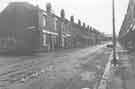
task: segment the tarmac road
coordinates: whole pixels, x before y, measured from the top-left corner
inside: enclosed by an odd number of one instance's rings
[[[92,89],[94,85],[98,80],[97,76],[101,75],[103,73],[105,64],[107,63],[109,56],[112,50],[105,47],[107,46],[103,45],[97,45],[99,46],[85,48],[83,49],[76,49],[67,51],[63,51],[50,53],[45,53],[39,54],[36,56],[8,57],[1,57],[0,60],[1,64],[0,73],[0,89],[79,89],[88,87]]]

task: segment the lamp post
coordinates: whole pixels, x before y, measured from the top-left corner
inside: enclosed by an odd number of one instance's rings
[[[112,17],[113,25],[113,56],[112,65],[113,63],[115,67],[117,63],[116,54],[116,40],[115,27],[115,0],[112,0],[112,13],[113,19]]]

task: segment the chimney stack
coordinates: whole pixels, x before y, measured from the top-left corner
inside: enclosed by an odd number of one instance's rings
[[[64,9],[61,9],[61,14],[60,12],[61,18],[65,18],[65,13]]]
[[[74,16],[71,16],[70,19],[71,22],[74,22]]]
[[[78,20],[78,23],[81,27],[81,22],[82,21]]]
[[[52,9],[52,7],[51,3],[47,3],[46,6],[46,11],[49,13],[51,13]]]
[[[85,24],[84,22],[83,25],[84,29],[86,25]]]

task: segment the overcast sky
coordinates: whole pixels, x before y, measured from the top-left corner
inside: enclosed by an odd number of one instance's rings
[[[45,9],[45,6],[47,2],[50,2],[52,4],[53,10],[58,16],[62,8],[65,9],[67,19],[69,19],[70,16],[73,15],[75,16],[75,21],[76,23],[79,18],[81,21],[86,23],[86,25],[89,25],[94,27],[98,29],[99,31],[104,32],[110,34],[112,33],[112,0],[0,0],[0,8],[3,8],[8,2],[13,1],[32,1],[34,3],[38,1],[38,5],[39,4],[41,8]],[[124,16],[125,15],[129,0],[115,0],[116,14],[116,32],[118,33],[122,23]]]

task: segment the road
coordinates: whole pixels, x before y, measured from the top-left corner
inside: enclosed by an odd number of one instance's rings
[[[9,57],[1,56],[0,59],[0,84],[0,88],[3,89],[7,88],[8,89],[68,89],[75,89],[88,88],[92,89],[97,81],[98,81],[99,77],[103,74],[105,65],[108,61],[110,53],[111,53],[111,49],[105,47],[107,46],[104,45],[97,45],[99,46],[85,48],[81,49],[78,49],[63,51],[48,53],[41,53],[36,55],[30,56],[17,56],[19,57],[13,56],[15,57],[7,56]]]

